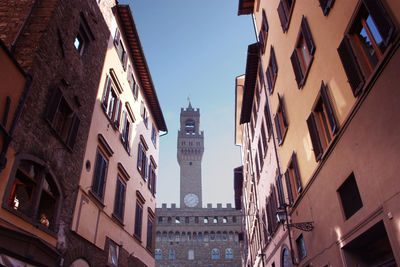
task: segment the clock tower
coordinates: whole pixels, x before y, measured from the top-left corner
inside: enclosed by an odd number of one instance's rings
[[[203,131],[200,132],[200,113],[199,109],[193,109],[193,108],[189,99],[189,104],[186,109],[182,108],[180,115],[180,130],[178,131],[177,146],[177,156],[180,167],[180,208],[202,208],[202,194],[201,171],[201,163],[204,150],[204,138]]]

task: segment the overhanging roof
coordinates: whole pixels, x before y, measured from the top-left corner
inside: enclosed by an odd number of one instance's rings
[[[255,43],[248,46],[247,60],[246,67],[245,79],[243,99],[240,120],[241,124],[249,122],[251,117],[252,105],[254,96],[254,92],[257,79],[258,68],[259,64],[259,43]]]
[[[122,31],[128,44],[130,54],[134,62],[133,66],[135,70],[139,77],[140,83],[144,93],[145,98],[150,108],[150,111],[153,117],[158,129],[162,131],[167,131],[167,127],[164,118],[157,96],[148,66],[146,60],[141,44],[139,37],[129,5],[117,5],[116,8],[122,28]]]
[[[238,15],[248,15],[253,13],[254,8],[254,4],[255,0],[239,0]]]

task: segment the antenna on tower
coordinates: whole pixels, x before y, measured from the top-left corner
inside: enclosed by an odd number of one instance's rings
[[[190,96],[188,96],[187,99],[189,103],[188,108],[192,108],[191,101],[190,100]]]

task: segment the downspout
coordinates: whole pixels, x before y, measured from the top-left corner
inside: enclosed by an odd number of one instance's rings
[[[16,43],[22,34],[25,29],[26,26],[33,12],[33,9],[36,7],[38,0],[35,0],[30,9],[28,14],[18,32],[13,42],[10,47],[10,53],[13,55],[16,47]]]

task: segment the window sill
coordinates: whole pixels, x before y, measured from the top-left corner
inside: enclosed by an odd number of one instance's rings
[[[104,201],[100,199],[95,193],[90,190],[89,191],[89,195],[88,193],[90,200],[91,198],[96,205],[97,206],[101,209],[104,209],[105,205],[103,202]]]
[[[117,223],[117,224],[123,228],[125,226],[123,222],[123,219],[121,219],[116,215],[113,213],[112,214],[112,220]]]

